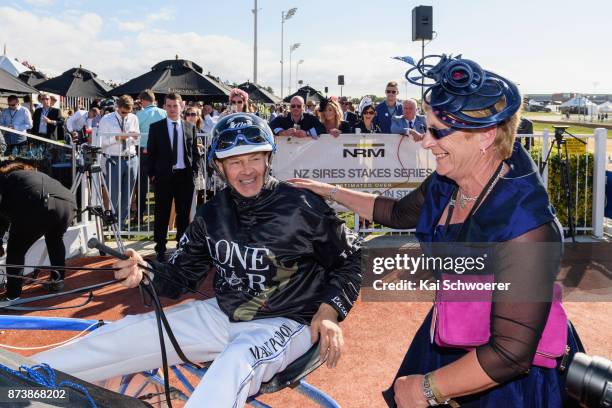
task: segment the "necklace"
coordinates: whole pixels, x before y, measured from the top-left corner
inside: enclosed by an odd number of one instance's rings
[[[469,201],[475,202],[477,200],[479,195],[472,197],[466,196],[460,188],[459,192],[460,194],[459,203],[461,208],[464,209],[466,206]],[[490,185],[483,197],[488,195],[501,177],[501,175],[503,172],[505,164],[503,162],[493,181]]]

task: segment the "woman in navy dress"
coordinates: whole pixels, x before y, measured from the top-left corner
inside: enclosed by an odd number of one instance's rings
[[[473,243],[503,243],[501,261],[494,263],[494,282],[511,282],[510,291],[493,290],[490,315],[475,323],[490,327],[489,339],[472,348],[441,346],[432,334],[438,334],[440,322],[431,322],[436,310],[430,311],[412,341],[393,383],[382,395],[390,407],[408,408],[441,405],[480,407],[558,407],[571,405],[564,392],[564,370],[577,350],[579,340],[571,325],[562,326],[552,336],[563,339],[567,335],[562,354],[547,361],[553,368],[544,367],[533,359],[540,353],[539,343],[550,316],[555,276],[559,269],[562,247],[562,233],[542,181],[533,161],[521,145],[514,141],[520,117],[521,97],[516,86],[509,80],[483,69],[475,61],[436,55],[437,61],[432,63],[427,57],[417,63],[405,76],[411,83],[419,85],[423,76],[430,81],[424,103],[429,128],[422,142],[423,148],[430,150],[436,158],[436,170],[415,190],[400,200],[358,192],[310,180],[294,179],[289,181],[336,201],[363,217],[393,228],[416,228],[416,234],[425,252],[430,243]],[[471,317],[465,316],[466,326]]]

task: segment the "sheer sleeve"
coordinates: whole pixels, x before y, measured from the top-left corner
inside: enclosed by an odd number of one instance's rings
[[[554,221],[541,226],[499,246],[496,252],[495,282],[510,282],[510,288],[506,291],[495,291],[491,314],[491,336],[488,343],[477,348],[478,361],[489,377],[498,383],[502,383],[527,372],[530,368],[539,341],[547,320],[550,309],[554,280],[559,269],[562,247],[560,231]]]
[[[427,189],[430,180],[432,176],[430,175],[414,190],[399,200],[387,197],[381,196],[376,197],[374,204],[373,217],[374,222],[379,223],[387,227],[408,229],[416,226],[419,217],[420,209],[424,202]]]

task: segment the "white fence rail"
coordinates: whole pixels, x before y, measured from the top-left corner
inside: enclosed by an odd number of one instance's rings
[[[599,238],[603,237],[604,227],[606,152],[606,143],[607,133],[606,129],[596,129],[594,134],[575,135],[587,143],[587,154],[569,155],[570,167],[576,169],[574,177],[570,182],[572,193],[573,215],[576,231],[590,234]],[[113,189],[121,189],[116,196],[116,202],[121,203],[122,195],[126,191],[130,191],[128,211],[130,217],[124,217],[129,220],[120,231],[121,235],[144,236],[153,236],[153,201],[152,188],[146,175],[142,173],[143,167],[140,163],[137,169],[127,167],[127,171],[136,173],[136,183],[126,190],[125,186],[112,183],[108,186],[108,196],[113,196]],[[551,146],[556,150],[554,135],[545,129],[541,134],[519,135],[524,140],[531,140],[531,151],[537,166],[541,168]],[[360,233],[410,233],[412,230],[398,230],[368,226],[354,213],[354,230]],[[218,185],[208,172],[204,156],[200,187],[206,187],[213,194]],[[550,198],[555,202],[562,202],[564,197],[560,189],[548,192],[559,196]],[[550,163],[542,171],[543,181],[548,185]],[[125,215],[125,207],[117,209],[119,219]],[[205,146],[209,145],[204,134],[198,134]],[[192,208],[192,218],[195,213],[195,193]],[[102,165],[102,174],[106,171],[106,166]],[[139,157],[141,149],[136,149]],[[119,172],[126,171],[120,167]],[[86,195],[87,189],[82,189]],[[121,176],[120,180],[126,179]]]

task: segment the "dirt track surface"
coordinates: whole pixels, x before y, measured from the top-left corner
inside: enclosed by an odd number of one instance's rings
[[[430,303],[388,302],[363,302],[359,300],[343,325],[346,348],[337,368],[332,371],[323,366],[308,377],[308,382],[329,394],[343,407],[358,408],[386,407],[379,392],[389,386],[413,336],[430,307]],[[127,314],[141,313],[150,310],[143,306],[137,291],[116,285],[97,291],[91,304],[81,308],[49,312],[34,312],[23,314],[116,320]],[[573,303],[566,303],[567,312],[578,330],[589,354],[612,357],[612,344],[610,340],[612,303]],[[75,333],[61,332],[5,331],[0,332],[0,344],[35,346],[54,343],[71,337]],[[297,407],[304,408],[317,406],[293,390],[284,390],[278,393],[261,397],[261,401],[275,407]],[[66,290],[112,278],[112,272],[80,272],[67,273]],[[111,261],[100,258],[79,259],[78,264],[99,267],[109,265]],[[33,296],[44,293],[35,285],[25,290],[24,296]],[[78,304],[83,298],[64,301],[61,305]],[[206,281],[203,286],[205,293],[212,294]],[[19,352],[27,357],[36,351]],[[167,306],[173,303],[165,302]]]

